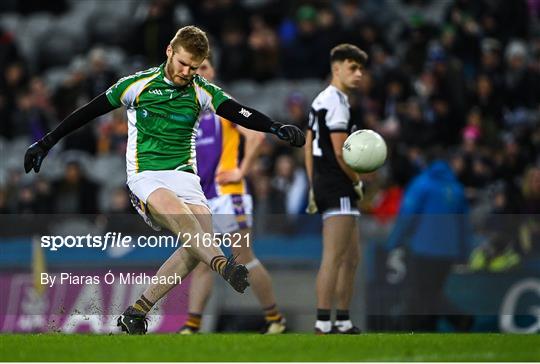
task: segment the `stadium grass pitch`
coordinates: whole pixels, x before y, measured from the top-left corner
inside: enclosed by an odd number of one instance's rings
[[[540,360],[540,335],[490,334],[389,334],[385,333],[354,336],[337,335],[317,336],[310,334],[288,334],[277,336],[265,336],[253,334],[216,334],[185,336],[172,334],[168,335],[153,334],[144,336],[110,335],[20,334],[10,334],[0,335],[0,361],[536,361]]]

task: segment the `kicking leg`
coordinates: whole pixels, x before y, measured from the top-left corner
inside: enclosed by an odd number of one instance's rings
[[[201,261],[223,276],[237,291],[243,292],[248,285],[247,278],[248,270],[242,265],[236,264],[233,260],[225,258],[221,249],[214,244],[196,244],[202,241],[205,233],[212,233],[212,227],[210,211],[206,207],[199,205],[187,205],[170,190],[163,188],[159,188],[150,194],[147,200],[147,205],[152,216],[160,225],[168,229],[176,235],[188,236],[195,240],[191,242],[190,247],[179,249],[162,265],[156,274],[157,277],[169,277],[176,274],[183,278]],[[144,320],[146,314],[156,302],[168,293],[177,283],[153,284],[146,289],[141,297],[134,305],[129,307],[119,319],[117,324],[125,331],[129,333],[142,334],[146,333],[146,324]]]

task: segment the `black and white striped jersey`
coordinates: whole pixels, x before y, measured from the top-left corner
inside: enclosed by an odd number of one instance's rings
[[[314,99],[311,108],[309,118],[309,128],[313,134],[312,150],[314,170],[313,175],[314,180],[322,179],[326,181],[341,182],[349,184],[351,183],[347,175],[343,172],[336,159],[330,137],[331,132],[341,132],[350,133],[352,125],[350,118],[350,107],[347,95],[334,86],[330,85]]]

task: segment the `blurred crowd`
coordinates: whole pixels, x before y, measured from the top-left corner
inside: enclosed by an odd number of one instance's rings
[[[111,31],[107,34],[97,33],[91,25],[88,47],[77,52],[77,61],[67,62],[57,53],[41,51],[28,58],[13,32],[0,25],[0,136],[6,144],[24,137],[30,142],[37,140],[72,111],[105,90],[122,75],[164,62],[164,49],[179,26],[193,23],[206,30],[209,34],[221,84],[227,86],[244,79],[256,81],[262,89],[269,82],[280,78],[299,85],[306,79],[329,80],[329,50],[340,42],[354,43],[369,53],[369,62],[361,87],[351,98],[352,117],[358,127],[376,130],[385,138],[390,148],[389,161],[379,172],[365,176],[367,191],[361,208],[384,223],[397,214],[403,188],[426,167],[426,150],[433,145],[442,145],[450,154],[450,162],[466,190],[468,201],[474,209],[503,214],[540,214],[540,0],[499,1],[495,0],[370,0],[308,1],[260,0],[256,1],[206,0],[190,1],[152,0],[129,3],[131,21],[100,27]],[[97,202],[101,187],[75,160],[66,163],[64,173],[51,180],[40,176],[29,180],[23,176],[22,166],[2,166],[7,171],[0,183],[0,213],[43,212],[87,213],[131,211],[125,191],[121,186],[110,191],[106,209]],[[303,213],[308,189],[301,153],[269,137],[250,175],[250,182],[258,213]],[[127,130],[124,112],[118,109],[66,138],[62,144],[63,151],[78,150],[95,157],[125,154]],[[77,1],[42,2],[27,0],[5,2],[0,8],[4,14],[12,12],[28,17],[45,12],[61,19]],[[312,96],[292,91],[282,106],[289,120],[305,128]],[[106,49],[119,49],[127,55],[121,67],[110,65]],[[64,77],[53,86],[45,80],[44,73],[57,68],[64,69]]]

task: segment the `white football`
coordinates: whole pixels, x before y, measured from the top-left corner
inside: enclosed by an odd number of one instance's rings
[[[343,145],[343,156],[345,163],[358,173],[367,173],[372,172],[381,167],[385,162],[387,155],[387,147],[383,138],[377,133],[372,130],[365,129],[356,131],[350,135],[347,138]]]

